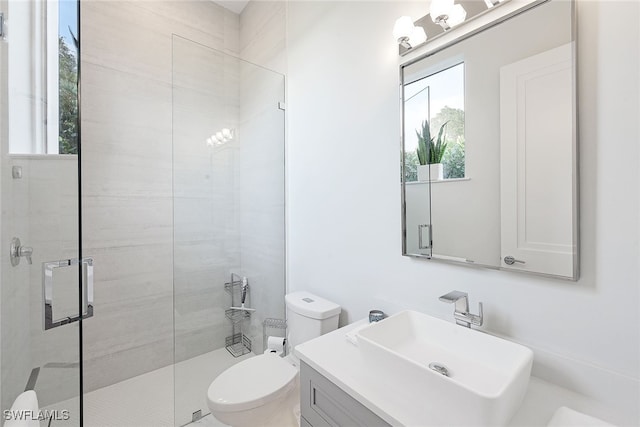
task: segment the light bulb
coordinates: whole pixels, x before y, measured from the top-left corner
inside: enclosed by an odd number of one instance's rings
[[[449,19],[447,20],[447,24],[451,27],[458,25],[465,21],[466,17],[466,11],[461,4],[456,4],[452,9],[449,15]]]
[[[439,21],[448,19],[448,16],[451,12],[454,6],[454,0],[432,0],[430,7],[430,14],[431,18],[434,23],[439,23]]]
[[[222,134],[225,139],[230,139],[231,137],[231,133],[230,129],[226,128],[223,128],[222,130]]]
[[[427,36],[423,27],[419,26],[415,26],[409,38],[409,43],[411,47],[415,47],[423,43],[427,40]]]
[[[222,132],[218,131],[220,132],[216,132],[215,137],[218,141],[222,141],[224,139],[222,133]]]
[[[212,147],[214,145],[213,141],[210,137],[206,139],[206,142],[207,146]]]
[[[393,31],[393,35],[395,40],[399,42],[404,39],[410,37],[414,28],[414,25],[411,17],[407,16],[403,16],[396,20]]]

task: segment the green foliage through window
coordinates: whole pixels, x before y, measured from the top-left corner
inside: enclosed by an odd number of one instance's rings
[[[78,77],[77,58],[62,37],[59,37],[58,48],[59,46],[59,133],[58,131],[59,154],[77,154],[78,148],[78,114],[77,95]]]
[[[446,124],[446,130],[445,134],[446,149],[442,157],[443,170],[444,179],[465,178],[465,146],[464,123],[464,110],[444,106],[440,111],[433,119],[430,125],[431,130],[440,129]],[[417,167],[420,163],[416,151],[409,151],[405,153],[404,163],[405,165],[405,182],[417,181]],[[422,134],[416,130],[419,141],[423,134],[431,134],[428,130],[422,129]]]
[[[445,179],[461,178],[465,178],[465,156],[464,111],[460,109],[452,108],[445,106],[440,111],[432,120],[432,127],[436,129],[446,123],[447,125],[446,140],[448,145],[442,159]]]

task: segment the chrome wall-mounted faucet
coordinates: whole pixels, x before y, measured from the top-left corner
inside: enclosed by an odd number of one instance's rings
[[[479,314],[476,315],[469,312],[468,295],[467,293],[458,291],[453,291],[440,297],[439,300],[448,303],[454,303],[455,307],[454,312],[454,317],[457,324],[469,328],[472,324],[476,326],[481,326],[483,322],[483,306],[481,301],[479,304]]]
[[[11,242],[9,256],[10,254],[11,265],[15,267],[19,264],[22,257],[26,258],[28,264],[32,264],[32,259],[33,249],[30,247],[22,246],[20,239],[14,237]]]

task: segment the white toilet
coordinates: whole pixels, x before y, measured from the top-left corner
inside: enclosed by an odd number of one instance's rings
[[[264,426],[291,427],[299,425],[297,411],[299,403],[299,361],[293,354],[294,346],[336,329],[341,308],[336,304],[307,292],[295,292],[285,295],[287,318],[287,345],[288,355],[284,358],[269,353],[256,356],[242,361],[223,372],[211,384],[207,393],[207,402],[212,414],[220,421],[234,427],[247,427]]]

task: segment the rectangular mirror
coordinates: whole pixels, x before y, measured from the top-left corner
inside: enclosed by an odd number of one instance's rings
[[[537,2],[481,31],[401,65],[403,171],[402,175],[403,255],[443,260],[500,269],[540,274],[576,280],[578,271],[577,168],[574,2],[562,0],[549,0]]]

